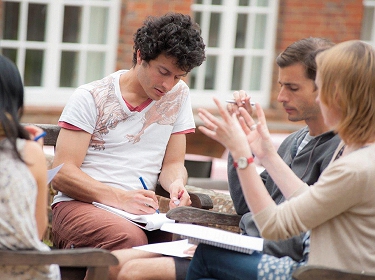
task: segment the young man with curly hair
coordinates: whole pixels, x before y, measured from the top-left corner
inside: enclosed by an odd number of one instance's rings
[[[184,163],[186,140],[185,134],[194,132],[195,128],[188,87],[181,79],[205,60],[205,48],[198,25],[192,22],[190,16],[170,13],[160,17],[149,17],[134,35],[134,48],[133,65],[130,70],[120,70],[100,80],[80,86],[74,93],[66,105],[59,120],[60,131],[55,152],[54,166],[65,164],[53,181],[53,186],[58,192],[53,201],[53,226],[54,245],[60,248],[85,247],[97,247],[111,250],[127,248],[167,239],[166,234],[159,231],[147,232],[124,219],[94,206],[92,202],[96,201],[135,214],[153,213],[159,208],[157,199],[153,191],[158,181],[170,195],[171,200],[170,207],[177,207],[172,201],[184,190],[180,205],[190,205],[190,198],[184,187],[188,178]],[[138,178],[142,176],[149,190],[145,190]]]

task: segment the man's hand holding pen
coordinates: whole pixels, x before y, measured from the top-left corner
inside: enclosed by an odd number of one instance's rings
[[[148,188],[144,181],[142,177],[139,177],[139,179],[142,185],[145,190],[148,190]],[[155,211],[155,212],[159,214],[160,213],[158,209],[153,207],[152,205],[148,204],[145,205],[147,206],[154,209]]]
[[[143,189],[131,190],[124,190],[113,188],[114,195],[110,197],[115,198],[108,202],[103,200],[99,202],[125,211],[134,214],[144,215],[145,214],[153,214],[158,211],[159,205],[157,197],[154,191],[149,190],[144,187],[142,182]],[[139,181],[143,182],[143,179]]]
[[[176,182],[175,184],[171,184],[170,189],[169,187],[170,196],[171,200],[169,204],[170,209],[177,208],[175,207],[182,206],[190,206],[191,204],[190,196],[189,195],[185,188]]]

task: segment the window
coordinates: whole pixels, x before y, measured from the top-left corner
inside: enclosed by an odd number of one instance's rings
[[[3,37],[0,41],[1,52],[16,63],[24,80],[25,90],[25,101],[27,105],[44,105],[63,106],[75,88],[80,85],[102,77],[114,71],[117,53],[118,23],[120,8],[120,0],[22,0],[18,1],[10,0],[3,0]]]
[[[206,44],[206,61],[199,67],[193,70],[190,76],[190,84],[193,106],[208,106],[213,105],[211,96],[215,95],[223,99],[231,97],[234,91],[242,89],[252,96],[253,100],[260,103],[265,107],[269,105],[272,82],[272,72],[274,61],[274,57],[278,4],[278,0],[195,0],[192,9],[195,21],[199,24],[202,30],[202,35]]]
[[[362,40],[370,44],[375,47],[375,0],[367,0],[363,2],[364,4],[364,11],[362,25],[361,40]]]

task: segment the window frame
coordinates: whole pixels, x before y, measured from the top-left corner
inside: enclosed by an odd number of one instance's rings
[[[364,10],[364,14],[362,25],[361,36],[361,40],[375,47],[375,0],[364,0],[363,2]],[[366,16],[365,18],[366,9],[371,9],[373,10],[372,21],[370,22],[366,22]],[[369,40],[366,40],[363,38],[364,34],[366,31],[364,30],[366,26],[371,26],[372,28]]]
[[[103,52],[105,56],[103,72],[107,75],[115,70],[116,64],[119,30],[119,24],[121,0],[109,0],[105,1],[99,0],[62,0],[58,1],[54,0],[3,0],[2,3],[9,2],[15,2],[20,3],[19,26],[19,34],[17,40],[0,40],[0,48],[13,48],[17,49],[17,55],[16,64],[23,78],[25,67],[25,58],[26,50],[33,49],[43,50],[44,54],[41,86],[25,86],[25,103],[29,106],[54,106],[59,107],[64,106],[75,89],[72,87],[59,87],[60,81],[61,52],[65,50],[72,51],[80,51],[77,82],[79,86],[84,83],[85,70],[87,66],[87,53],[91,50],[97,52]],[[87,12],[91,7],[108,7],[107,35],[107,42],[104,44],[88,44],[87,42],[75,43],[63,43],[62,38],[64,14],[64,6],[82,6],[82,32],[88,32],[88,28],[89,18]],[[27,25],[27,11],[29,3],[34,4],[45,4],[47,8],[45,37],[45,41],[41,42],[31,41],[26,41]]]
[[[193,108],[203,107],[210,108],[216,107],[212,100],[212,96],[217,96],[221,101],[232,97],[234,90],[231,89],[231,80],[233,68],[233,58],[236,56],[244,56],[245,60],[244,66],[243,75],[250,72],[251,64],[247,63],[250,56],[259,55],[264,58],[261,76],[261,90],[249,90],[246,86],[249,86],[244,77],[242,79],[242,84],[246,87],[237,90],[243,89],[252,97],[253,101],[258,102],[264,107],[269,107],[271,94],[276,36],[279,4],[279,0],[270,0],[268,7],[244,6],[238,6],[239,0],[222,0],[222,5],[211,5],[211,0],[202,0],[202,4],[192,4],[191,8],[193,16],[195,12],[202,12],[202,18],[201,26],[203,40],[208,43],[208,35],[210,22],[208,14],[213,12],[222,14],[221,26],[219,27],[221,31],[219,47],[206,47],[206,56],[213,55],[218,55],[218,59],[216,68],[215,89],[211,90],[204,89],[204,81],[207,64],[205,61],[201,66],[194,70],[196,77],[196,88],[191,89],[191,95]],[[267,24],[264,48],[258,49],[234,48],[237,19],[237,14],[251,14],[267,14]],[[247,36],[249,36],[251,30],[247,30]],[[256,0],[248,0],[255,4]],[[254,40],[254,36],[249,39]]]

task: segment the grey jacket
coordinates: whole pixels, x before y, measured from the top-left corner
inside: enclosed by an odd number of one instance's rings
[[[309,143],[293,158],[291,157],[296,145],[296,139],[302,139],[308,131],[308,127],[304,127],[296,132],[291,134],[283,141],[278,150],[278,154],[282,157],[285,163],[289,165],[295,174],[303,181],[310,185],[314,184],[318,179],[323,170],[327,167],[335,150],[340,142],[340,138],[332,132],[327,132],[320,135],[309,141]],[[240,223],[240,227],[243,233],[252,236],[260,236],[248,207],[245,201],[236,171],[233,165],[233,158],[229,154],[228,161],[228,173],[229,189],[236,211],[239,215],[243,215]],[[289,256],[297,261],[302,258],[303,246],[302,239],[304,234],[289,239],[275,242],[273,241],[265,240],[263,252],[278,257]],[[261,173],[261,177],[267,189],[274,201],[278,204],[282,203],[285,199],[280,191],[268,173],[265,171]]]

